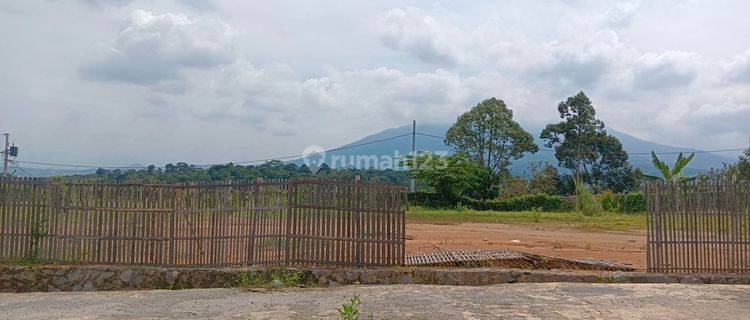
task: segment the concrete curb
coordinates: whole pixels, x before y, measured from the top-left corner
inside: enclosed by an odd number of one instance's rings
[[[472,269],[446,268],[392,268],[370,269],[293,269],[217,268],[170,268],[122,266],[0,266],[0,292],[65,291],[103,291],[118,290],[203,288],[236,287],[242,283],[241,279],[253,273],[263,274],[267,275],[274,272],[295,272],[301,275],[304,284],[315,286],[401,284],[459,285],[474,286],[513,283],[539,283],[562,282],[585,283],[662,283],[750,285],[750,274],[724,275],[714,275],[708,274],[694,275],[661,274],[638,272],[536,270],[481,268]]]

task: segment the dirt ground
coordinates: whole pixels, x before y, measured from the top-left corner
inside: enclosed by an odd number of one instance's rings
[[[476,287],[409,285],[365,286],[346,286],[330,288],[296,289],[262,292],[250,292],[237,289],[207,289],[100,292],[16,293],[0,293],[0,319],[338,319],[336,309],[356,294],[362,299],[363,320],[371,313],[374,319],[700,319],[746,319],[750,297],[750,287],[721,285],[599,284],[546,283],[542,284],[512,284]]]
[[[645,231],[616,232],[612,231],[587,231],[545,226],[514,225],[494,223],[467,223],[446,225],[434,224],[407,223],[407,253],[423,253],[448,250],[510,249],[518,251],[570,259],[590,258],[607,260],[633,266],[639,269],[645,269],[645,251],[646,235]]]

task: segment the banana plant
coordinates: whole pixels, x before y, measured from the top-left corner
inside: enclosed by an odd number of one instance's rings
[[[651,153],[653,165],[662,173],[662,177],[649,175],[643,175],[646,179],[666,181],[672,183],[679,183],[691,181],[695,179],[695,177],[686,177],[682,171],[693,158],[696,154],[692,153],[686,157],[680,152],[673,168],[671,170],[666,163],[658,158],[656,154],[652,151]]]

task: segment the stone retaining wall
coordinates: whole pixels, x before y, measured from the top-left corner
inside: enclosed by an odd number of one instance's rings
[[[513,283],[567,282],[594,283],[633,283],[750,284],[750,275],[671,275],[636,272],[605,272],[559,271],[479,268],[473,269],[404,268],[391,268],[387,269],[325,269],[313,270],[285,269],[304,272],[306,285],[328,286],[358,284],[368,285],[385,284],[483,285]],[[242,278],[246,279],[254,273],[263,274],[280,271],[280,269],[210,268],[178,268],[174,269],[151,267],[82,266],[0,266],[0,292],[61,291],[89,291],[151,289],[172,289],[234,287],[242,284]]]

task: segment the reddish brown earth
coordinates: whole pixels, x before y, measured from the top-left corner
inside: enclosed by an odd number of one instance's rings
[[[645,269],[645,246],[646,236],[645,231],[589,231],[550,226],[513,225],[493,223],[432,224],[414,223],[407,223],[407,253],[423,253],[448,250],[510,249],[518,251],[570,259],[590,258],[607,260],[630,265],[638,269]]]

